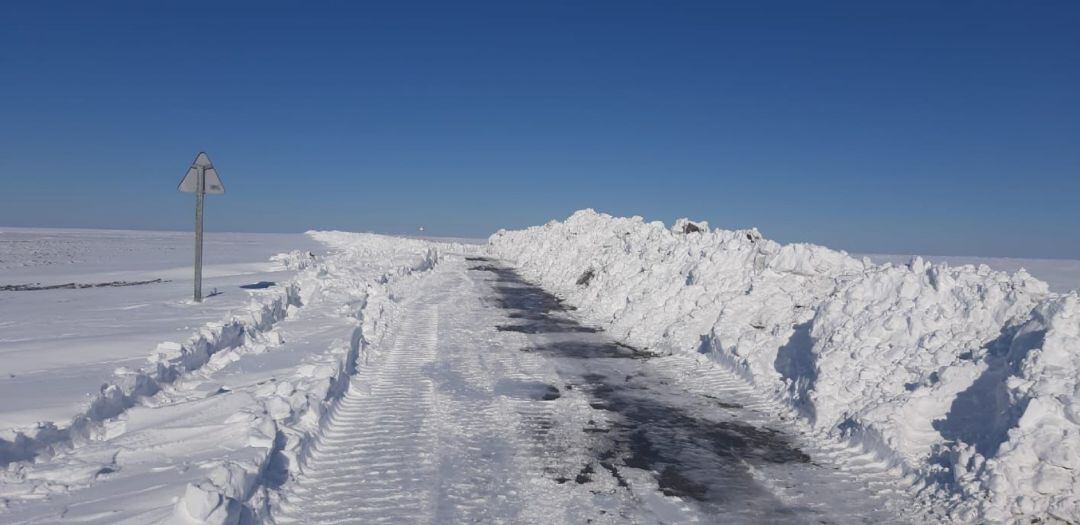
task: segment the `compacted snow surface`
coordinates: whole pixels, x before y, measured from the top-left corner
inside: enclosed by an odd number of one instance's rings
[[[874,523],[1078,521],[1077,351],[1080,332],[1078,295],[1055,293],[1027,274],[996,273],[985,267],[943,267],[922,262],[881,266],[824,248],[768,242],[755,231],[721,231],[683,220],[671,227],[583,211],[560,223],[492,236],[489,246],[336,232],[273,236],[222,234],[208,246],[207,289],[221,292],[200,305],[190,301],[190,236],[169,233],[18,230],[0,231],[0,523]]]
[[[492,259],[447,257],[397,305],[396,322],[329,417],[323,431],[301,461],[297,476],[283,487],[283,502],[273,517],[279,523],[853,523],[898,522],[906,500],[890,487],[891,476],[841,448],[807,442],[739,379],[695,356],[657,356],[616,342],[596,328],[580,322],[569,307]],[[865,474],[860,477],[837,466],[842,462]]]

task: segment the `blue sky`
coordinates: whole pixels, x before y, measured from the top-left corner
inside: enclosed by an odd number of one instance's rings
[[[16,2],[0,4],[0,225],[190,229],[193,199],[174,190],[195,152],[206,149],[219,169],[229,193],[208,198],[207,228],[236,231],[302,231],[313,227],[409,233],[422,224],[434,235],[484,236],[499,228],[543,223],[584,207],[666,221],[685,215],[728,228],[755,226],[776,240],[816,242],[849,251],[1080,258],[1080,3],[1073,1],[1017,2],[554,2]]]

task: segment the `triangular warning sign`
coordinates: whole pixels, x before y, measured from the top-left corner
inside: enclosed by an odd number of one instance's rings
[[[209,194],[223,194],[225,191],[224,187],[216,170],[206,153],[200,152],[182,180],[178,188],[180,192],[195,193],[198,191],[198,175],[201,168],[205,176],[204,193]]]

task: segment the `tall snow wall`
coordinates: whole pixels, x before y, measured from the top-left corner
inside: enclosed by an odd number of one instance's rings
[[[1080,522],[1080,318],[1078,293],[1051,294],[1046,284],[1021,271],[1011,275],[985,267],[933,265],[916,258],[906,266],[877,265],[810,243],[783,245],[763,238],[757,230],[710,230],[706,224],[680,219],[672,228],[637,217],[619,218],[583,209],[566,220],[518,231],[500,231],[488,239],[495,254],[516,264],[524,275],[560,295],[625,342],[663,352],[699,352],[726,366],[763,391],[784,402],[817,433],[864,447],[895,467],[921,496],[945,505],[957,521],[1012,522],[1028,518]]]

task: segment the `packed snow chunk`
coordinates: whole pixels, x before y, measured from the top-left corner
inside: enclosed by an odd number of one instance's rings
[[[234,525],[239,523],[241,512],[241,506],[239,502],[223,495],[211,484],[205,482],[198,484],[188,484],[183,496],[177,504],[173,513],[166,525]]]
[[[267,411],[274,420],[283,420],[292,415],[292,408],[290,405],[288,400],[278,395],[272,395],[264,403]]]
[[[172,342],[163,342],[158,344],[155,350],[148,359],[152,362],[161,362],[166,363],[174,360],[183,355],[183,346],[178,343]]]
[[[315,254],[309,251],[295,250],[275,255],[270,258],[271,261],[280,265],[286,270],[297,271],[306,269],[314,266],[317,260]]]

